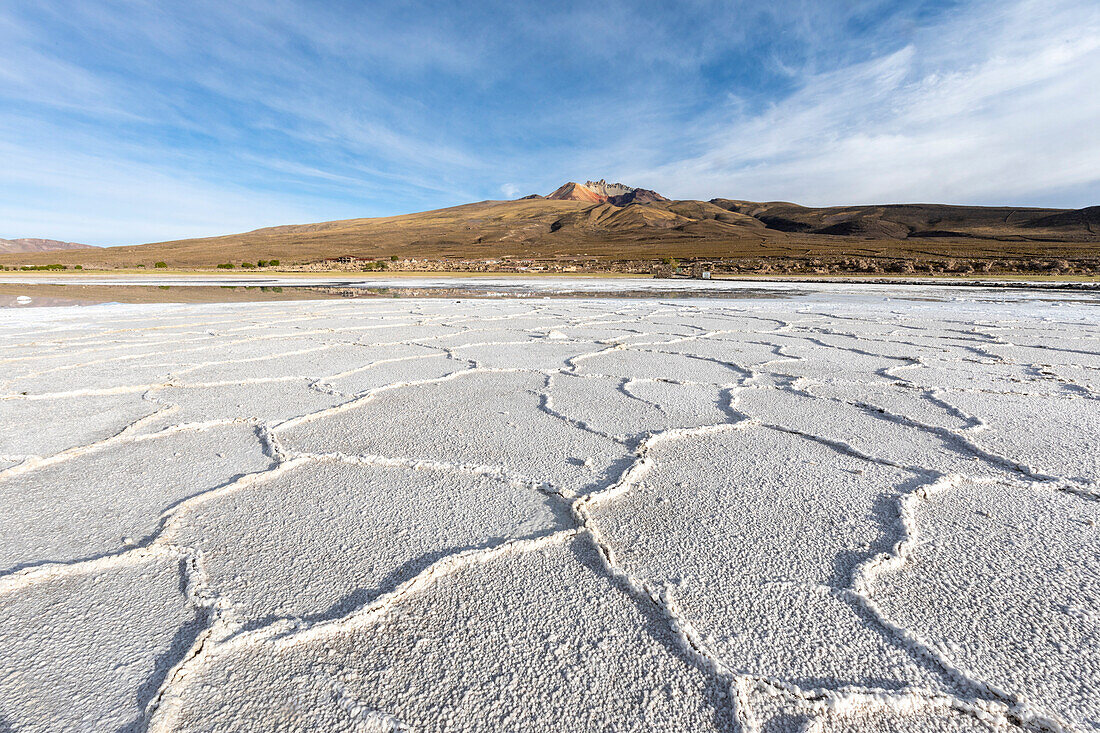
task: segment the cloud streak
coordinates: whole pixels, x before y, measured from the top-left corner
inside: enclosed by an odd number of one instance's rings
[[[1100,105],[1100,9],[1076,3],[1028,2],[1004,5],[999,12],[984,7],[927,30],[905,48],[879,58],[806,78],[798,91],[759,114],[731,119],[702,134],[701,154],[636,173],[683,195],[702,197],[716,190],[747,199],[787,199],[815,205],[893,201],[1086,205],[1096,203],[1100,179],[1100,138],[1095,131]]]

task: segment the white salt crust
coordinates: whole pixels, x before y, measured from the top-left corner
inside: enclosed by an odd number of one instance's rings
[[[885,731],[1100,730],[1100,313],[1085,295],[1047,298],[961,289],[869,288],[799,285],[795,298],[705,300],[393,300],[197,306],[115,306],[13,312],[0,331],[0,726],[21,730],[605,730]]]

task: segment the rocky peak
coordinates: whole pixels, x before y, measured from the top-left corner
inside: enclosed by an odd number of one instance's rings
[[[586,181],[585,186],[590,189],[606,197],[616,196],[626,194],[634,190],[634,188],[618,182],[614,183],[607,183],[605,179],[601,179],[598,181]]]
[[[552,200],[570,200],[583,201],[597,203],[607,201],[607,196],[599,193],[588,187],[575,182],[568,182],[546,197]]]
[[[607,202],[617,206],[625,206],[631,203],[650,203],[669,200],[652,190],[631,187],[621,183],[608,183],[603,178],[598,181],[586,181],[584,185],[574,182],[568,182],[546,197],[553,200],[572,200],[599,203]]]

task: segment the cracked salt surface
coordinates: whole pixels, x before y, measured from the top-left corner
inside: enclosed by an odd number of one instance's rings
[[[1087,294],[1036,301],[1027,293],[951,289],[949,300],[927,301],[918,287],[801,286],[797,300],[569,300],[295,302],[196,306],[106,306],[14,312],[0,331],[0,728],[36,730],[661,730],[828,731],[1100,731],[1100,399],[1100,324]]]
[[[290,729],[356,730],[357,722],[333,692],[352,700],[353,710],[384,710],[413,730],[595,730],[612,723],[616,729],[723,730],[731,723],[723,683],[682,658],[666,622],[650,603],[632,597],[601,571],[595,550],[587,539],[566,537],[504,552],[493,558],[471,562],[437,578],[429,586],[370,612],[282,638],[241,637],[226,643],[224,656],[214,652],[193,670],[194,680],[181,699],[168,701],[157,727],[175,730],[248,729],[251,721],[275,714]],[[249,693],[256,689],[267,690],[263,699]]]
[[[0,450],[9,454],[47,456],[109,438],[120,432],[133,422],[156,411],[158,407],[136,393],[127,395],[107,395],[76,397],[65,400],[53,400],[39,403],[27,400],[0,400]],[[26,428],[37,423],[52,425],[66,424],[66,430],[38,430]]]
[[[892,689],[915,685],[943,689],[937,671],[913,658],[882,630],[852,596],[852,577],[861,563],[886,549],[892,521],[890,501],[898,491],[912,490],[921,480],[903,471],[867,463],[801,437],[757,427],[685,435],[657,444],[648,454],[651,464],[617,500],[594,504],[591,515],[620,566],[629,574],[662,589],[675,601],[684,622],[691,624],[716,657],[738,674],[766,679],[782,668],[784,680],[807,689],[857,687]],[[740,462],[736,473],[727,469]]]
[[[139,723],[173,659],[184,653],[201,629],[200,617],[180,589],[180,560],[167,554],[107,564],[87,572],[60,573],[49,581],[6,591],[0,609],[3,653],[0,676],[0,719],[7,730],[51,731],[66,730],[119,730]]]
[[[234,601],[234,612],[246,626],[276,617],[325,617],[346,613],[410,579],[441,558],[463,551],[565,528],[569,514],[557,499],[533,488],[470,472],[396,466],[330,459],[305,463],[292,471],[198,506],[182,519],[170,541],[198,548],[203,554],[211,588]],[[421,517],[448,516],[448,522],[423,522]]]
[[[688,384],[656,380],[636,380],[618,377],[563,375],[553,377],[547,404],[549,409],[592,430],[626,441],[652,433],[679,427],[694,427],[720,423],[730,418],[725,406],[729,400],[729,391],[714,385]]]
[[[543,482],[562,491],[573,492],[608,481],[627,459],[627,449],[611,439],[582,430],[540,408],[540,392],[548,378],[540,373],[513,371],[486,371],[469,369],[449,377],[421,381],[408,388],[384,388],[333,414],[317,413],[315,418],[285,427],[279,434],[284,445],[295,451],[325,454],[382,455],[414,461],[420,459],[451,464],[494,466],[508,475],[534,482]],[[425,421],[430,421],[431,431],[424,431]]]
[[[952,663],[981,679],[1015,693],[1034,706],[1060,715],[1079,727],[1100,727],[1100,564],[1100,504],[1040,487],[962,480],[928,498],[915,515],[919,541],[906,565],[879,578],[874,598],[889,618],[938,648]]]
[[[0,515],[0,568],[6,571],[45,562],[66,562],[94,557],[140,543],[155,532],[165,511],[191,497],[235,481],[245,474],[263,471],[273,465],[254,429],[248,425],[231,424],[167,430],[163,432],[103,441],[75,451],[19,466],[0,473],[0,487],[7,510]]]

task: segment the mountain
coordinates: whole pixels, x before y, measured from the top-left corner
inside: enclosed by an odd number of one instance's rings
[[[0,255],[0,264],[80,264],[93,267],[149,267],[162,260],[172,267],[211,268],[220,263],[279,259],[282,265],[321,263],[341,258],[407,262],[402,267],[421,267],[424,260],[442,261],[464,267],[503,259],[575,262],[582,268],[609,269],[612,263],[633,262],[633,271],[646,272],[649,264],[670,258],[720,262],[731,272],[899,272],[978,271],[982,272],[1051,271],[1100,274],[1100,207],[1073,209],[896,204],[811,208],[788,202],[757,202],[738,199],[669,200],[654,191],[601,181],[568,182],[546,197],[532,196],[510,201],[485,201],[431,211],[396,216],[271,227],[238,234],[130,246]]]
[[[584,185],[574,182],[567,182],[546,197],[548,200],[559,200],[580,201],[594,203],[599,203],[606,202],[608,197]]]
[[[46,239],[28,238],[18,239],[0,239],[0,253],[18,253],[41,252],[64,250],[98,249],[90,245]]]
[[[586,181],[584,185],[574,182],[568,182],[550,194],[545,198],[553,200],[566,200],[581,201],[593,203],[610,203],[616,206],[626,206],[633,203],[651,203],[669,201],[665,197],[652,190],[631,187],[621,183],[607,183],[603,178],[598,181]]]

